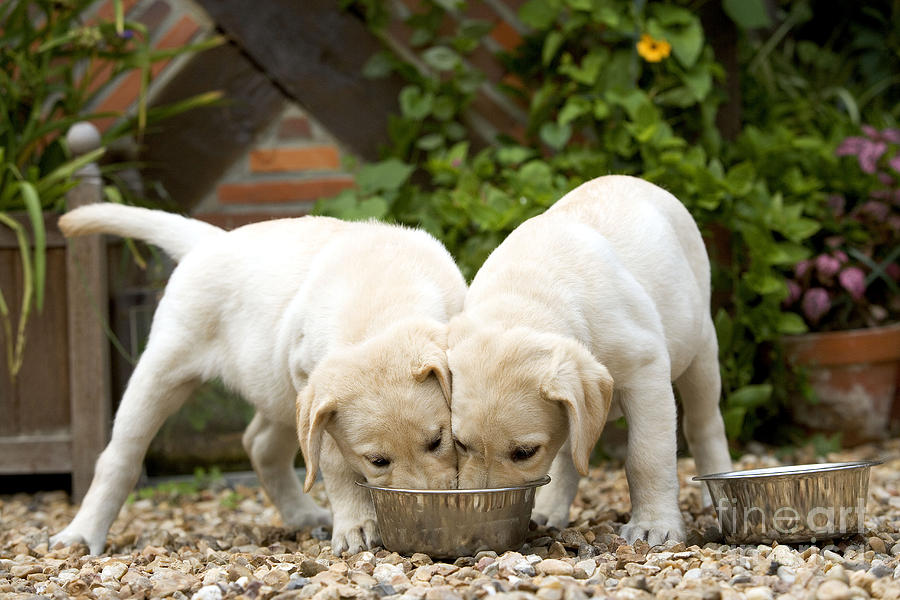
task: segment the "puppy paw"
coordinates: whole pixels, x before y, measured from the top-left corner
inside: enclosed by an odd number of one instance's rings
[[[565,511],[555,511],[546,513],[542,511],[536,510],[532,513],[531,519],[539,525],[546,525],[547,527],[559,529],[565,529],[569,523],[569,516],[567,508]]]
[[[332,553],[339,558],[345,551],[354,554],[381,544],[381,540],[374,520],[368,519],[363,522],[346,523],[336,522],[332,535]]]
[[[633,519],[621,528],[619,535],[625,539],[628,544],[632,544],[639,539],[645,540],[651,547],[660,545],[669,540],[684,541],[685,535],[683,522],[680,517],[676,519],[661,519],[653,521],[637,521]]]
[[[105,544],[105,535],[101,536],[96,535],[92,536],[82,533],[71,528],[71,525],[49,539],[49,548],[63,547],[82,544],[87,546],[91,555],[98,555],[102,554]]]

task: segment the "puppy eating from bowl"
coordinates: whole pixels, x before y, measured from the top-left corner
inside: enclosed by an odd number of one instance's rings
[[[373,505],[357,480],[402,487],[454,487],[457,462],[450,435],[449,374],[446,359],[446,320],[461,308],[466,284],[445,247],[423,231],[375,223],[351,223],[323,217],[283,219],[252,224],[227,232],[202,222],[159,211],[109,204],[94,204],[74,210],[61,218],[60,225],[66,236],[107,233],[140,239],[160,247],[178,261],[154,316],[148,342],[122,397],[108,445],[97,461],[93,480],[76,516],[64,530],[51,538],[51,545],[85,542],[93,555],[103,551],[108,530],[138,478],[146,448],[165,419],[180,407],[199,382],[217,377],[252,404],[257,410],[242,439],[261,484],[289,529],[332,524],[332,550],[356,552],[378,543]],[[333,515],[305,495],[292,467],[301,441],[307,465],[307,492],[321,467]]]
[[[566,527],[580,475],[587,475],[591,452],[607,420],[625,415],[628,427],[626,470],[632,504],[631,520],[619,532],[630,543],[643,538],[652,545],[685,538],[679,505],[676,466],[676,405],[671,382],[678,388],[684,408],[684,432],[700,473],[728,471],[730,460],[719,404],[720,386],[716,336],[710,313],[710,267],[699,231],[687,210],[673,195],[646,181],[621,175],[593,179],[570,192],[546,212],[523,223],[490,255],[470,285],[463,312],[451,319],[448,356],[453,382],[451,407],[453,436],[459,452],[459,488],[479,488],[521,484],[549,473],[552,482],[538,492],[534,517],[558,528]]]

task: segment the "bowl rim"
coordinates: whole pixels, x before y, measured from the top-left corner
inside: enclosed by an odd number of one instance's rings
[[[691,480],[698,481],[744,479],[756,479],[787,478],[805,475],[812,475],[829,472],[870,467],[882,464],[882,459],[870,460],[792,465],[751,469],[694,476]]]
[[[399,488],[379,486],[363,481],[355,481],[356,485],[372,490],[412,494],[443,495],[477,494],[524,490],[540,487],[549,483],[551,479],[549,475],[544,475],[543,477],[520,485],[495,488],[463,489],[421,489]]]

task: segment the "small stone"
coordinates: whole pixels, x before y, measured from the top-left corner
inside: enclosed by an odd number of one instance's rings
[[[370,589],[380,597],[393,595],[397,593],[396,589],[392,585],[384,583],[379,583]]]
[[[783,565],[778,567],[776,573],[780,580],[784,582],[788,585],[793,584],[796,579],[796,572],[793,568]]]
[[[593,576],[597,566],[595,561],[591,559],[578,561],[574,566],[573,576],[577,579],[588,579]]]
[[[302,576],[311,578],[321,572],[328,570],[328,567],[310,559],[305,559],[300,564],[299,571]]]
[[[553,559],[563,558],[567,557],[567,552],[565,548],[562,543],[558,541],[553,541],[549,547],[547,557]]]
[[[791,567],[797,567],[803,562],[798,553],[790,547],[783,545],[777,545],[770,555],[771,560],[777,562],[781,565],[785,565]]]
[[[692,568],[684,573],[683,579],[687,580],[694,579],[699,579],[703,576],[700,568]]]
[[[886,546],[884,541],[880,538],[876,536],[873,536],[868,539],[868,544],[871,549],[878,553],[882,554],[886,553]]]
[[[431,558],[427,555],[422,553],[414,553],[410,558],[410,562],[415,566],[429,565],[433,562]]]
[[[831,579],[838,580],[844,583],[849,583],[849,579],[845,569],[842,565],[839,564],[834,566],[826,572],[826,578]]]
[[[295,590],[300,589],[310,583],[310,579],[306,577],[301,576],[295,573],[290,576],[290,579],[285,589],[288,590]]]
[[[199,583],[196,577],[181,572],[173,569],[162,568],[156,571],[150,578],[152,585],[152,591],[154,596],[161,597],[173,595],[176,592],[184,591],[190,589],[194,584]]]
[[[574,571],[574,566],[561,560],[549,558],[543,560],[536,565],[537,572],[546,575],[571,576]]]
[[[310,534],[313,538],[322,541],[326,541],[331,539],[331,533],[325,528],[321,526],[312,529]]]
[[[877,579],[878,578],[887,577],[893,575],[893,570],[883,564],[877,564],[867,572]]]
[[[745,600],[773,600],[774,594],[772,590],[768,587],[757,586],[748,589],[744,591]]]
[[[846,600],[850,598],[850,588],[845,582],[835,579],[825,579],[817,589],[815,595],[816,600]]]
[[[220,600],[224,597],[221,588],[217,585],[205,585],[191,596],[191,600]]]
[[[400,566],[387,563],[383,563],[376,566],[373,571],[372,576],[381,583],[388,583],[397,575],[405,576],[403,570]]]
[[[572,548],[578,548],[583,545],[588,544],[583,534],[576,529],[572,528],[566,528],[560,534],[560,538],[565,546]]]
[[[100,574],[101,580],[105,582],[112,581],[117,581],[121,579],[128,570],[128,566],[121,562],[117,561],[112,561],[103,566]]]
[[[484,558],[492,558],[496,559],[498,556],[496,552],[491,550],[484,550],[478,552],[474,557],[476,561],[478,561]]]
[[[632,576],[626,577],[621,580],[621,585],[627,588],[631,588],[638,589],[646,591],[650,591],[645,576],[641,575],[639,576]]]
[[[558,588],[542,587],[537,591],[536,596],[539,600],[562,600],[563,598],[564,590]]]
[[[40,573],[42,570],[41,566],[37,564],[30,564],[28,565],[19,565],[13,566],[10,570],[10,574],[14,577],[24,578],[31,574],[36,573]]]
[[[827,560],[835,562],[843,562],[845,558],[831,550],[827,549],[822,552],[822,556]]]
[[[536,573],[534,566],[529,562],[524,559],[513,565],[513,569],[517,574],[528,577],[533,577]]]
[[[891,555],[896,556],[900,555],[900,543],[895,543],[890,549],[890,551]]]
[[[265,584],[277,590],[279,590],[286,586],[290,580],[289,574],[283,570],[278,568],[275,568],[268,572],[262,579]]]

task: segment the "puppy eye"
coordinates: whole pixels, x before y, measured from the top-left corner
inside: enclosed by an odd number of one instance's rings
[[[390,460],[382,456],[379,455],[367,456],[367,458],[371,464],[377,467],[385,467],[390,464]]]
[[[533,446],[531,447],[519,447],[514,450],[511,454],[511,459],[515,462],[519,462],[527,460],[535,455],[539,447],[540,446]]]
[[[427,448],[428,452],[433,452],[437,451],[440,447],[442,442],[442,437],[439,436],[428,444]]]
[[[462,443],[457,439],[454,439],[454,442],[457,448],[460,452],[466,452],[467,450],[467,446]]]

